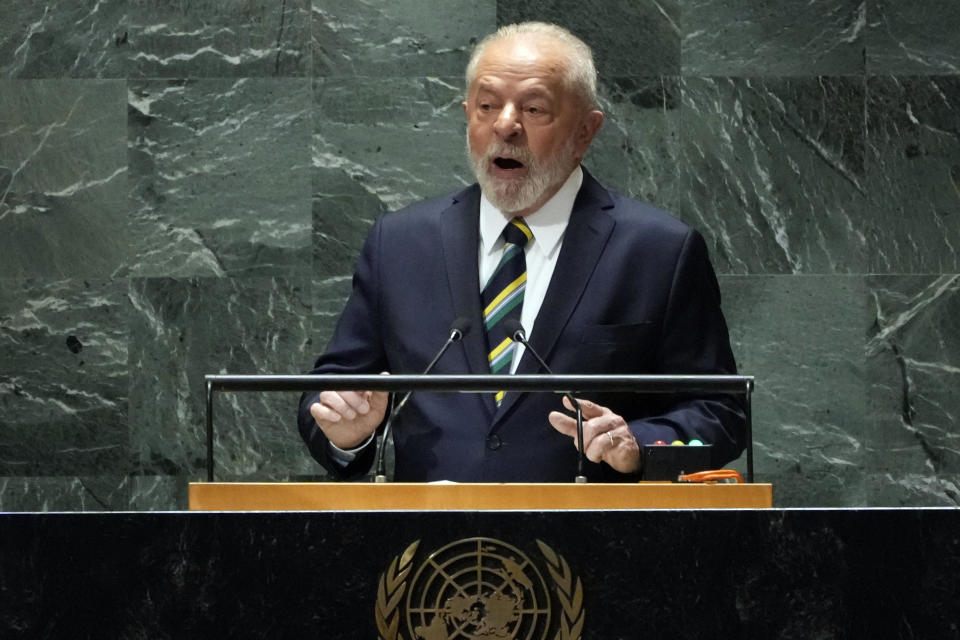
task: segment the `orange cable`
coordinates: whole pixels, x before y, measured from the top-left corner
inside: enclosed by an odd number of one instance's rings
[[[679,482],[691,482],[698,483],[734,479],[739,483],[743,483],[744,481],[741,475],[736,470],[728,469],[722,469],[718,470],[710,470],[689,474],[679,476]]]

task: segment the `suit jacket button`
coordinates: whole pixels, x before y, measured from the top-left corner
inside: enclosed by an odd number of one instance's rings
[[[494,434],[487,437],[486,442],[487,448],[492,451],[498,450],[501,446],[502,442],[498,435]]]

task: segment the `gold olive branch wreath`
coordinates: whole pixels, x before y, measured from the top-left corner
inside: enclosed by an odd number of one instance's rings
[[[394,558],[379,580],[375,610],[375,617],[380,640],[403,640],[403,636],[399,634],[400,613],[397,609],[406,589],[406,578],[410,571],[413,559],[420,542],[418,539],[407,547],[400,556]]]
[[[379,635],[378,640],[405,640],[399,630],[401,617],[398,608],[406,589],[406,579],[412,567],[412,563],[420,541],[418,540],[409,545],[399,556],[394,557],[387,569],[380,577],[375,608],[375,617]],[[573,575],[567,561],[539,538],[536,542],[546,561],[551,576],[555,584],[557,596],[561,606],[560,626],[554,640],[580,640],[585,620],[585,610],[583,606],[583,590],[581,580]]]
[[[556,636],[556,640],[580,640],[586,613],[583,607],[583,590],[580,578],[573,575],[566,560],[545,543],[539,539],[535,541],[547,561],[549,571],[555,583],[557,595],[562,607],[561,624]]]

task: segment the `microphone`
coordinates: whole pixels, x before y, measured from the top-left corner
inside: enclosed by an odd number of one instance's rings
[[[527,340],[525,331],[519,319],[512,317],[503,320],[504,329],[513,340],[523,345],[533,356],[540,366],[549,374],[553,375],[553,372],[542,358]],[[584,470],[584,463],[585,457],[583,437],[583,431],[582,408],[580,403],[569,391],[563,394],[575,408],[576,412],[578,448],[578,467],[575,482],[579,484],[587,482]]]
[[[408,401],[413,391],[407,392],[394,407],[386,421],[381,440],[377,449],[375,483],[383,483],[387,482],[384,453],[392,423]],[[458,317],[451,323],[447,339],[441,348],[423,371],[423,375],[428,374],[452,344],[460,341],[468,334],[471,328],[471,323],[469,319],[462,317]]]

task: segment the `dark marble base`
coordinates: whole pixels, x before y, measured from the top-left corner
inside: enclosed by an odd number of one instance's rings
[[[654,638],[957,638],[960,582],[960,511],[954,509],[904,510],[669,511],[566,513],[317,513],[11,514],[0,516],[0,636],[27,638],[376,638],[377,580],[393,561],[412,570],[403,579],[412,585],[429,552],[456,541],[481,535],[510,544],[538,566],[550,589],[558,589],[564,578],[549,574],[548,558],[535,541],[544,541],[569,567],[568,581],[582,581],[583,601],[573,608],[585,615],[583,639]],[[401,553],[419,539],[417,554],[405,565]],[[400,634],[408,640],[416,637],[401,625]],[[553,620],[567,615],[555,607]]]

